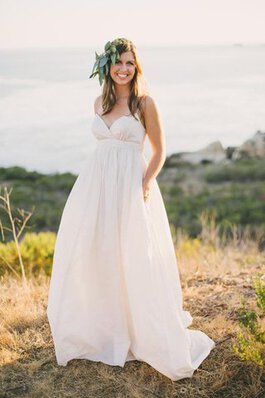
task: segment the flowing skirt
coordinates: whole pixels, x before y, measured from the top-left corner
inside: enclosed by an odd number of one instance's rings
[[[80,358],[101,362],[111,365],[124,366],[126,361],[135,360],[144,361],[160,372],[173,380],[192,376],[193,372],[207,356],[215,344],[204,332],[187,328],[192,322],[192,317],[189,312],[183,310],[182,293],[174,246],[164,204],[157,181],[153,179],[148,200],[143,200],[142,181],[147,164],[145,157],[138,147],[132,143],[108,140],[108,142],[100,142],[95,150],[89,154],[66,201],[57,235],[49,292],[47,312],[54,343],[57,363],[66,367],[68,360]]]

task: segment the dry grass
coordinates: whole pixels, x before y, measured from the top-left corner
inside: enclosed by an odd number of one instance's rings
[[[192,377],[173,382],[144,362],[136,361],[127,362],[123,368],[86,360],[71,360],[66,367],[58,366],[55,358],[53,344],[46,315],[47,296],[49,280],[44,276],[29,281],[29,290],[25,291],[22,285],[8,275],[1,280],[0,335],[1,357],[1,377],[0,398],[23,397],[38,398],[42,397],[137,398],[166,397],[201,398],[221,397],[250,398],[265,398],[265,371],[253,363],[242,362],[231,349],[238,329],[237,309],[241,306],[241,297],[247,298],[250,304],[254,299],[254,293],[251,283],[251,276],[256,272],[261,272],[264,262],[264,254],[258,252],[256,243],[249,241],[232,243],[224,249],[206,242],[202,245],[199,241],[182,238],[178,243],[177,254],[183,287],[184,307],[191,312],[193,319],[192,329],[199,329],[205,332],[217,342],[216,346]]]

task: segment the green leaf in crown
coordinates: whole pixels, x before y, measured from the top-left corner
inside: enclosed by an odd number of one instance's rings
[[[115,64],[120,57],[119,53],[116,47],[117,45],[122,43],[122,41],[118,39],[115,39],[115,40],[111,42],[109,41],[105,44],[104,49],[105,51],[101,54],[100,55],[95,52],[96,58],[91,74],[88,78],[93,78],[98,75],[100,84],[101,86],[103,82],[105,77],[109,72],[109,67],[110,63]]]
[[[105,45],[104,49],[106,50],[104,51],[107,51],[111,45],[111,43],[109,40]]]

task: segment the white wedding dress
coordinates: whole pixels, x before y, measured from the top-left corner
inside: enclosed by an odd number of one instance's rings
[[[156,179],[151,183],[149,198],[143,201],[142,180],[147,162],[142,150],[146,133],[138,115],[120,116],[109,128],[99,113],[94,115],[91,131],[97,141],[96,147],[87,158],[69,195],[63,211],[56,241],[52,273],[49,290],[47,313],[55,348],[56,358],[59,365],[66,366],[68,361],[79,358],[102,362],[111,365],[124,366],[126,361],[135,360],[144,361],[163,374],[173,380],[190,377],[215,346],[215,342],[204,333],[198,330],[190,330],[186,328],[193,322],[189,312],[183,310],[182,292],[174,247],[164,203]]]

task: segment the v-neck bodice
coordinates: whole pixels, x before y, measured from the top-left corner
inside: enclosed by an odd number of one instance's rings
[[[98,141],[106,139],[112,139],[125,142],[129,142],[136,143],[142,145],[145,139],[146,131],[142,123],[139,118],[138,114],[136,114],[136,119],[132,114],[128,115],[122,115],[115,120],[109,127],[100,115],[96,113],[92,121],[91,129],[92,133]]]
[[[101,115],[97,113],[95,115],[99,116],[100,118],[109,130],[110,128],[111,130],[112,125],[116,123],[116,121],[117,121],[121,118],[126,117],[132,117],[132,114],[126,115],[122,115],[116,118],[116,120],[115,119],[109,127],[106,122],[102,116],[103,115]]]

